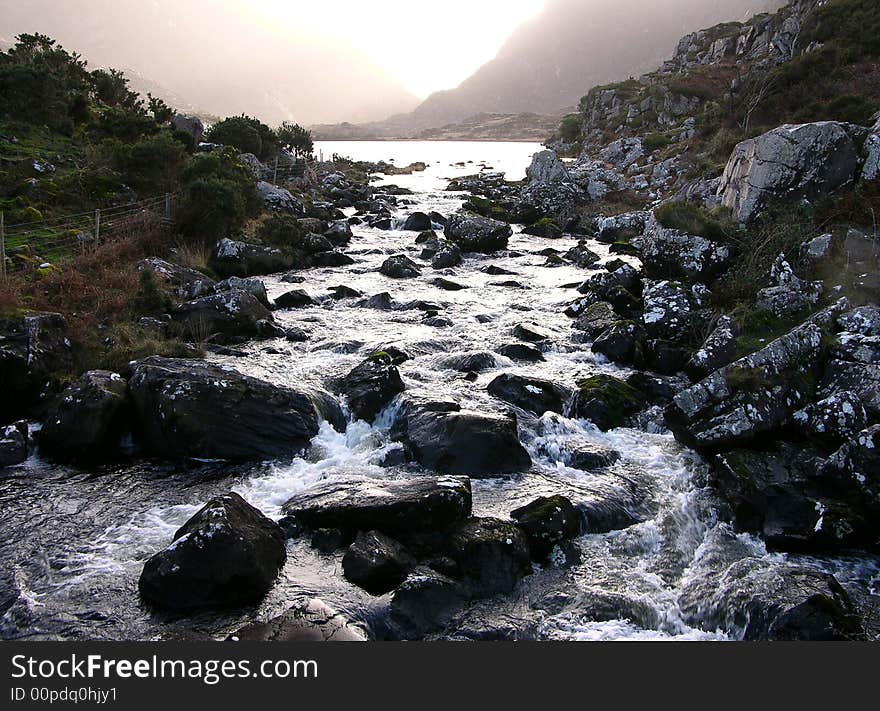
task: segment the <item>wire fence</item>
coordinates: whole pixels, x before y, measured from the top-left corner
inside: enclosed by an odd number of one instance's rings
[[[9,273],[44,269],[67,257],[85,253],[122,235],[129,235],[136,226],[170,224],[174,219],[179,200],[176,193],[168,193],[139,201],[97,210],[26,223],[7,224],[4,215],[0,212],[0,278],[5,279]]]

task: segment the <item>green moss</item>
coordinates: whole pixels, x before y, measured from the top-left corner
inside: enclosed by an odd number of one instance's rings
[[[464,205],[464,209],[479,215],[505,222],[511,222],[511,216],[509,211],[488,198],[472,195]]]
[[[621,380],[607,375],[602,374],[576,382],[580,398],[601,400],[610,408],[616,409],[622,413],[632,411],[640,406],[643,398],[641,393]]]

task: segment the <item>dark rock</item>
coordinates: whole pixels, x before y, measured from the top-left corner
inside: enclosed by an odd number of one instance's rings
[[[437,278],[432,281],[433,285],[444,291],[460,291],[468,288],[468,287],[459,283],[443,278]]]
[[[590,472],[606,468],[620,460],[621,455],[615,450],[584,442],[568,448],[563,454],[567,466],[584,471]]]
[[[531,459],[524,447],[519,443],[516,418],[462,411],[452,403],[429,404],[425,405],[410,405],[405,408],[395,426],[395,438],[403,443],[412,459],[429,469],[444,473],[466,474],[475,477],[492,477],[528,470],[531,465]]]
[[[197,342],[211,340],[222,343],[238,343],[253,338],[264,337],[269,334],[263,322],[271,324],[275,321],[270,311],[249,292],[239,290],[227,291],[180,304],[172,314],[173,319],[179,326],[185,336]]]
[[[846,492],[855,494],[865,505],[868,510],[870,519],[876,521],[880,515],[880,425],[874,425],[863,430],[846,442],[822,465],[822,477],[830,482],[834,486]]]
[[[333,287],[329,290],[333,299],[338,300],[353,298],[358,298],[362,296],[362,293],[354,289],[344,285]]]
[[[652,279],[680,279],[690,282],[708,283],[723,272],[729,264],[732,255],[729,247],[699,236],[690,235],[676,230],[662,227],[655,219],[650,218],[643,242],[642,259],[646,276]]]
[[[448,242],[443,242],[431,261],[431,266],[435,269],[445,269],[459,266],[462,262],[462,257],[460,248],[455,244]]]
[[[393,310],[395,303],[390,294],[386,292],[382,292],[369,298],[359,302],[357,305],[363,308],[369,308],[379,310],[388,311]]]
[[[288,342],[299,343],[308,341],[310,337],[306,331],[296,327],[290,327],[285,332],[285,338]]]
[[[375,595],[382,595],[394,589],[403,582],[409,572],[415,565],[415,560],[399,542],[377,531],[366,533],[359,533],[356,540],[349,548],[342,561],[344,576],[350,582]]]
[[[562,414],[566,403],[571,394],[567,389],[549,381],[509,374],[503,374],[492,381],[487,388],[489,394],[524,410],[539,416],[549,411]]]
[[[639,325],[629,321],[619,321],[595,339],[592,345],[593,352],[604,356],[616,364],[642,367],[647,363],[646,348],[646,335],[644,331]]]
[[[427,633],[443,628],[451,619],[454,613],[469,597],[460,583],[429,567],[421,566],[414,569],[393,594],[390,607],[391,621],[397,629],[398,636],[404,639],[420,639]]]
[[[49,410],[39,433],[40,449],[53,458],[70,461],[100,459],[118,454],[123,433],[129,428],[130,407],[127,382],[118,374],[105,371],[92,371],[85,374],[65,390],[56,406]]]
[[[880,336],[864,336],[860,334],[841,333],[830,349],[829,358],[820,384],[819,395],[825,398],[840,391],[851,391],[857,395],[872,418],[880,418]]]
[[[231,493],[213,499],[176,533],[172,545],[156,554],[145,563],[139,582],[139,590],[144,600],[161,608],[180,610],[220,607],[236,607],[257,602],[269,591],[286,559],[284,538],[280,528],[236,494]]]
[[[470,589],[475,595],[486,596],[510,592],[519,580],[531,572],[528,538],[518,527],[508,522],[489,518],[472,518],[459,525],[450,533],[447,546],[450,557],[457,563]]]
[[[170,286],[178,297],[187,300],[197,299],[213,292],[215,285],[215,281],[202,273],[158,258],[149,258],[138,262],[136,269],[140,272],[149,270],[156,278]]]
[[[419,266],[412,260],[404,255],[396,255],[387,259],[381,266],[379,271],[384,275],[390,278],[399,279],[406,279],[418,277],[421,273]]]
[[[323,232],[323,236],[328,239],[331,244],[335,247],[344,247],[348,245],[353,238],[351,227],[347,221],[336,221],[325,231]]]
[[[281,524],[286,527],[304,527],[310,529],[335,528],[351,531],[376,530],[392,535],[404,532],[427,530],[431,531],[442,530],[470,516],[472,503],[470,480],[460,477],[420,477],[414,479],[400,480],[381,480],[369,478],[341,478],[321,483],[294,496],[285,503],[282,510],[285,517]]]
[[[707,338],[700,349],[691,357],[685,367],[688,376],[694,381],[698,381],[735,360],[737,351],[737,339],[739,335],[739,329],[733,320],[728,316],[722,316],[718,321],[713,331]]]
[[[522,230],[522,234],[548,239],[558,239],[564,234],[557,224],[551,220],[545,219],[527,227]]]
[[[28,458],[28,427],[26,423],[21,423],[0,427],[0,468],[12,466],[23,463]]]
[[[489,265],[489,266],[482,268],[481,271],[491,276],[516,276],[518,273],[493,265]]]
[[[566,260],[582,268],[586,269],[591,267],[602,258],[587,247],[585,242],[581,241],[577,246],[567,251],[563,256]]]
[[[477,373],[496,368],[497,366],[496,360],[493,354],[486,352],[472,352],[474,353],[454,354],[446,357],[441,361],[442,367],[465,373],[473,372]]]
[[[880,336],[880,307],[873,305],[868,305],[856,308],[838,317],[837,322],[838,326],[845,332],[867,336]]]
[[[339,390],[345,397],[354,418],[370,422],[399,394],[405,391],[405,385],[390,355],[386,353],[377,353],[351,371],[340,383]]]
[[[698,326],[698,309],[700,305],[693,292],[678,282],[665,281],[647,281],[644,288],[644,314],[643,319],[645,330],[651,338],[673,341],[685,340],[689,333]]]
[[[606,431],[623,426],[628,417],[638,412],[644,405],[644,398],[642,394],[622,381],[607,375],[598,375],[578,382],[573,408],[574,413],[577,417],[589,420],[601,430]]]
[[[431,218],[423,212],[415,212],[407,218],[403,226],[403,230],[420,232],[432,230],[433,226]]]
[[[272,459],[292,455],[306,446],[318,432],[319,414],[312,396],[242,375],[229,368],[196,361],[153,357],[132,364],[129,385],[135,412],[135,436],[147,452],[156,456],[238,460]]]
[[[793,420],[807,435],[833,442],[839,443],[852,438],[867,426],[867,414],[859,397],[851,391],[839,391],[818,402],[814,403],[793,414]]]
[[[608,302],[600,301],[586,308],[577,319],[573,326],[574,329],[585,332],[589,337],[594,338],[606,331],[620,321],[620,317],[615,313],[613,307]]]
[[[645,355],[647,366],[650,370],[663,375],[673,375],[682,371],[691,357],[692,350],[675,342],[659,339],[653,339],[645,343]]]
[[[511,344],[499,347],[496,351],[501,355],[515,361],[530,362],[541,362],[545,360],[541,351],[534,347],[522,344]]]
[[[253,642],[360,642],[367,641],[367,635],[343,616],[318,599],[312,599],[302,605],[292,608],[280,616],[265,623],[252,623],[240,629],[230,636],[230,641]]]
[[[526,506],[517,509],[511,512],[511,518],[515,520],[528,539],[531,556],[535,561],[545,561],[550,555],[555,547],[579,535],[581,524],[580,517],[569,499],[562,496],[540,497]]]
[[[241,277],[266,275],[285,271],[294,267],[294,259],[292,255],[274,247],[247,243],[223,238],[217,245],[210,261],[211,267],[216,273],[222,276],[237,276]]]
[[[502,222],[485,217],[458,214],[449,218],[444,230],[447,239],[459,246],[462,252],[478,252],[489,253],[507,248],[509,238],[513,233],[510,226]]]
[[[314,299],[304,290],[298,289],[289,291],[275,298],[275,303],[278,308],[287,309],[296,309],[303,308],[315,305]]]
[[[351,257],[343,253],[336,251],[322,253],[313,255],[310,260],[312,266],[322,268],[335,268],[349,266],[355,264],[355,260]]]
[[[255,278],[251,278],[229,277],[221,282],[215,284],[212,291],[217,294],[237,290],[248,292],[267,308],[270,308],[270,304],[265,286],[262,280]]]

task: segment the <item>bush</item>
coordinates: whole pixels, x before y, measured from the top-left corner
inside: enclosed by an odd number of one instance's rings
[[[262,225],[259,232],[260,239],[264,244],[281,247],[295,247],[306,236],[307,232],[300,224],[297,219],[289,215],[275,214]]]
[[[655,210],[655,217],[662,226],[684,232],[691,235],[700,236],[715,241],[725,242],[735,238],[738,232],[738,228],[734,222],[729,210],[719,207],[710,211],[692,203],[672,201],[663,204]]]
[[[292,124],[289,122],[284,122],[276,132],[277,139],[280,145],[292,152],[298,157],[302,158],[306,158],[312,155],[314,147],[312,136],[310,132],[298,124]]]
[[[583,117],[580,113],[575,114],[570,114],[564,117],[558,129],[558,134],[563,141],[567,143],[574,143],[580,140],[582,131]]]
[[[138,290],[133,300],[132,305],[135,313],[139,315],[156,315],[166,313],[171,309],[171,301],[168,295],[162,291],[156,281],[152,270],[146,269],[140,272]]]
[[[199,178],[190,183],[185,190],[181,206],[180,227],[185,234],[210,241],[223,239],[242,227],[247,217],[246,203],[243,195],[234,182],[217,178]]]
[[[278,153],[280,146],[279,139],[271,128],[256,119],[243,115],[225,119],[212,126],[206,134],[207,138],[211,142],[234,147],[241,153],[251,153],[257,156],[260,160],[264,161],[274,158]]]
[[[130,185],[146,193],[170,192],[175,189],[187,157],[185,148],[170,132],[164,131],[160,133],[140,141],[131,148],[126,171]]]

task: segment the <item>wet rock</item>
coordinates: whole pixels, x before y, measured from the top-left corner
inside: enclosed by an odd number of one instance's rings
[[[629,264],[625,264],[612,272],[600,272],[593,275],[580,286],[578,291],[583,294],[594,294],[597,300],[607,300],[610,293],[616,287],[635,293],[640,289],[640,281],[638,271]]]
[[[620,317],[615,313],[613,307],[608,302],[600,301],[586,308],[578,317],[573,326],[574,329],[584,332],[590,337],[594,338],[606,331],[620,321]]]
[[[213,271],[222,276],[237,276],[242,277],[264,275],[283,272],[294,267],[294,257],[278,248],[227,239],[222,239],[217,245],[211,257],[210,264]]]
[[[518,273],[494,265],[490,265],[481,269],[482,272],[491,276],[516,276]]]
[[[626,377],[625,383],[643,395],[649,403],[656,405],[666,405],[670,403],[679,388],[677,384],[673,385],[666,379],[655,377],[647,373],[641,372],[636,372]]]
[[[420,212],[415,212],[408,217],[404,223],[403,230],[420,232],[432,230],[433,226],[432,220],[427,214]]]
[[[718,276],[727,268],[732,255],[729,247],[699,236],[690,235],[676,230],[662,227],[653,216],[647,222],[642,251],[642,259],[646,277],[653,279],[681,279],[688,282],[708,283]]]
[[[361,292],[357,291],[357,290],[344,285],[330,288],[331,297],[335,300],[340,300],[354,298],[358,298],[362,296]]]
[[[429,315],[424,318],[422,323],[427,326],[435,328],[448,328],[453,327],[454,323],[450,318]]]
[[[415,262],[404,255],[395,255],[386,260],[381,266],[379,271],[384,275],[390,278],[399,279],[408,279],[420,276],[421,272],[419,267]]]
[[[571,394],[566,388],[546,380],[509,374],[503,374],[492,381],[487,388],[489,394],[515,406],[539,416],[547,412],[553,412],[562,414],[566,403]]]
[[[535,324],[527,323],[521,323],[514,327],[513,334],[518,339],[531,343],[542,343],[550,339],[550,334]]]
[[[367,533],[359,533],[355,541],[349,548],[342,560],[343,574],[348,581],[375,595],[382,595],[393,590],[402,583],[415,564],[415,559],[399,542],[377,531],[372,531]]]
[[[275,303],[278,308],[285,309],[296,309],[303,308],[315,305],[314,299],[304,290],[298,289],[286,292],[275,298]]]
[[[545,218],[532,225],[527,227],[522,230],[522,234],[547,239],[557,239],[563,236],[563,232],[554,220]]]
[[[575,442],[573,446],[569,447],[562,453],[567,466],[584,471],[590,472],[606,468],[620,460],[621,455],[613,449],[596,445],[586,442]]]
[[[395,303],[390,294],[386,292],[382,292],[362,301],[358,302],[358,306],[362,308],[368,308],[385,311],[393,310]]]
[[[155,257],[139,261],[136,268],[139,272],[146,271],[152,272],[155,277],[169,285],[177,296],[186,300],[192,300],[209,294],[214,291],[215,281],[198,271],[165,261]]]
[[[305,215],[306,211],[303,205],[298,199],[294,197],[290,191],[263,181],[259,181],[256,186],[257,192],[267,208],[271,212],[282,213],[296,215]]]
[[[433,257],[431,261],[431,265],[433,269],[445,269],[459,266],[462,262],[462,258],[461,251],[457,245],[449,242],[444,242],[440,244],[439,249]]]
[[[240,290],[233,290],[180,304],[172,313],[172,317],[186,337],[197,342],[210,340],[221,343],[239,343],[251,338],[257,338],[268,335],[265,324],[272,324],[274,319],[270,311],[257,300],[251,293]]]
[[[493,369],[497,367],[495,356],[488,352],[474,352],[472,353],[456,354],[445,357],[441,362],[442,367],[460,372],[466,373],[473,372],[477,373]]]
[[[652,371],[662,375],[675,375],[684,369],[692,354],[692,350],[673,341],[661,339],[651,339],[644,344],[644,356],[647,367]]]
[[[532,458],[518,440],[516,418],[462,411],[453,403],[412,404],[405,407],[395,426],[394,437],[404,444],[411,459],[433,471],[468,475],[478,478],[494,477],[529,470]]]
[[[460,291],[468,288],[468,287],[457,282],[443,278],[437,278],[432,281],[432,284],[438,288],[445,291]]]
[[[698,381],[719,369],[729,364],[735,359],[737,351],[737,340],[739,336],[739,328],[730,316],[722,316],[718,321],[714,329],[700,348],[689,360],[685,368],[686,372],[693,381]]]
[[[241,460],[262,460],[290,456],[305,447],[318,432],[319,414],[313,397],[302,392],[277,386],[243,375],[229,368],[198,361],[152,357],[132,364],[129,385],[135,412],[135,437],[148,453],[160,457]]]
[[[370,422],[399,394],[405,391],[405,385],[390,355],[386,353],[376,353],[349,373],[340,383],[339,390],[345,397],[354,418]]]
[[[367,635],[350,621],[319,599],[312,599],[302,605],[292,608],[280,616],[264,623],[252,623],[240,629],[230,636],[229,641],[254,642],[361,642],[369,640]]]
[[[815,381],[822,341],[822,331],[816,324],[805,324],[773,342],[763,349],[715,372],[690,388],[679,393],[665,413],[667,422],[678,440],[700,451],[717,451],[741,445],[766,435],[789,423],[793,414],[810,401],[816,389]]]
[[[867,425],[867,415],[858,395],[850,391],[839,391],[820,401],[809,405],[793,415],[793,419],[803,432],[816,438],[839,442],[852,438]]]
[[[508,238],[513,234],[511,227],[505,223],[485,217],[457,214],[449,218],[444,230],[446,238],[457,245],[463,253],[471,253],[476,252],[489,253],[508,248]]]
[[[96,460],[119,454],[121,437],[130,426],[130,407],[127,382],[118,374],[106,371],[91,371],[86,373],[65,390],[57,404],[48,411],[39,434],[40,449],[54,459],[69,461]]]
[[[327,230],[323,232],[323,236],[328,239],[331,244],[335,247],[346,247],[353,238],[351,227],[347,221],[337,221],[329,226]]]
[[[310,337],[308,333],[302,329],[295,327],[286,329],[284,338],[289,342],[294,343],[302,343],[308,341]]]
[[[573,412],[579,418],[589,420],[603,432],[623,426],[628,417],[638,412],[644,405],[644,398],[641,393],[617,378],[606,375],[598,375],[578,382],[573,405]]]
[[[541,497],[527,505],[512,511],[510,515],[527,537],[531,556],[536,561],[545,561],[557,546],[578,536],[581,528],[580,516],[569,499],[559,495],[551,497]]]
[[[390,535],[422,530],[436,531],[445,529],[470,516],[472,503],[470,481],[463,477],[437,477],[421,476],[417,478],[384,480],[370,478],[342,477],[321,483],[295,495],[284,504],[282,526],[288,529],[303,527],[309,529],[334,528],[351,531],[377,530]]]
[[[302,264],[303,267],[311,266],[319,268],[338,268],[355,264],[355,260],[351,257],[343,253],[336,251],[331,251],[323,253],[315,254],[310,257],[308,261]]]
[[[497,352],[501,355],[515,361],[530,362],[541,362],[545,360],[541,351],[534,347],[523,344],[511,344],[498,347]]]
[[[604,356],[614,363],[642,368],[647,362],[646,349],[646,335],[641,326],[630,321],[619,321],[595,339],[592,345],[593,352]]]
[[[767,204],[779,200],[816,199],[830,194],[857,179],[862,166],[861,149],[868,135],[868,129],[849,124],[827,121],[800,125],[784,125],[755,138],[744,141],[736,147],[725,169],[718,192],[724,205],[730,208],[739,222],[751,222]]]
[[[680,283],[672,281],[653,281],[647,280],[644,289],[644,310],[643,321],[645,329],[650,337],[675,341],[683,340],[689,335],[690,331],[698,326],[698,313],[699,303],[693,292]]]
[[[28,458],[28,428],[27,423],[21,423],[0,427],[0,468],[12,466],[23,463]]]
[[[55,373],[68,372],[73,369],[73,354],[68,336],[67,323],[61,315],[46,313],[30,313],[24,315],[0,320],[0,412],[0,422],[8,422],[25,414],[33,401]]]
[[[265,308],[270,308],[270,304],[264,282],[256,278],[247,278],[231,277],[213,285],[212,293],[218,294],[230,291],[237,290],[248,292],[258,300]]]
[[[563,258],[572,263],[582,268],[587,269],[591,267],[602,258],[587,247],[586,242],[580,241],[576,247],[572,248],[563,254]]]
[[[517,526],[501,520],[488,518],[471,518],[456,527],[450,533],[447,546],[450,557],[457,563],[472,593],[479,596],[487,596],[510,592],[519,580],[531,572],[531,564],[528,539]]]
[[[454,614],[468,598],[467,593],[459,582],[429,567],[419,565],[393,593],[390,608],[391,621],[397,630],[397,635],[403,639],[421,639],[426,633],[443,628],[451,619]]]
[[[177,610],[241,606],[257,602],[269,591],[286,559],[286,549],[281,529],[238,495],[231,493],[213,499],[177,532],[171,545],[148,560],[144,566],[139,582],[140,594],[144,600],[158,607]]]

